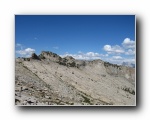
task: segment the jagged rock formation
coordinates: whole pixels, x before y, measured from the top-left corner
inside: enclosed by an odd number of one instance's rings
[[[59,62],[61,59],[62,58],[58,55],[54,53],[46,51],[42,51],[40,55],[38,56],[42,59],[47,59],[45,60],[50,61]]]
[[[95,60],[91,61],[77,60],[70,56],[63,58],[56,54],[51,52],[46,51],[42,51],[38,57],[34,52],[30,58],[16,58],[15,88],[15,104],[18,105],[135,105],[135,69],[130,67],[116,65],[105,62],[101,60]]]
[[[40,59],[34,52],[31,56],[31,59],[35,59],[40,60]]]

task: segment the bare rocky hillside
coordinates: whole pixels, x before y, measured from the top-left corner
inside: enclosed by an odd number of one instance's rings
[[[135,69],[130,67],[122,66],[117,65],[108,63],[101,60],[86,61],[80,60],[75,60],[73,57],[69,56],[62,58],[58,55],[54,53],[50,52],[43,51],[38,57],[34,52],[30,58],[16,58],[15,63],[15,104],[18,105],[135,105]]]

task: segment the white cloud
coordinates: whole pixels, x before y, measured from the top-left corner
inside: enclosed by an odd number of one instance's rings
[[[108,55],[107,53],[106,55],[92,52],[83,53],[80,51],[76,54],[72,54],[66,53],[63,55],[59,55],[62,57],[71,56],[76,59],[87,60],[97,59],[101,59],[101,57],[107,57]]]
[[[131,49],[129,49],[124,53],[127,55],[135,55],[135,50]]]
[[[107,58],[109,57],[101,59],[108,62],[109,62],[113,64],[123,65],[121,64],[124,62],[126,62],[130,64],[133,63],[131,64],[135,64],[135,59],[133,58],[124,58],[120,56],[115,56],[111,57]]]
[[[111,58],[118,60],[124,59],[120,56],[114,56]]]
[[[101,55],[99,53],[89,52],[88,53],[87,51],[86,56],[93,57],[99,57]]]
[[[31,54],[35,52],[35,49],[29,48],[27,48],[23,50],[21,49],[22,50],[18,50],[15,52],[23,57],[27,57],[31,56]]]
[[[109,54],[121,54],[125,52],[123,48],[118,45],[113,46],[109,45],[105,45],[103,49]]]
[[[105,45],[104,48],[105,51],[110,52],[112,51],[111,45]]]
[[[120,55],[120,54],[131,55],[135,55],[135,41],[131,40],[129,39],[131,38],[125,38],[123,42],[122,41],[122,46],[117,45],[113,46],[109,45],[104,45],[103,49],[108,53],[106,54]]]
[[[129,39],[131,38],[125,38],[122,44],[125,49],[129,49],[130,48],[134,49],[135,47],[135,41],[131,40]]]

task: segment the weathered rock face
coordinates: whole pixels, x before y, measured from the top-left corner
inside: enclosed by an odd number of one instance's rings
[[[50,61],[59,62],[61,59],[62,58],[58,55],[54,53],[46,51],[42,51],[40,55],[38,56],[42,59],[45,59]]]
[[[69,67],[76,67],[76,63],[74,58],[70,56],[68,56],[64,58],[63,57],[63,61],[65,61],[65,64]]]
[[[34,53],[32,53],[31,58],[32,59],[40,60],[40,58]]]
[[[120,66],[108,63],[101,60],[86,61],[82,60],[76,60],[72,57],[68,56],[63,58],[56,54],[51,52],[47,52],[43,51],[39,56],[32,54],[31,58],[26,58],[26,60],[19,58],[16,59],[15,87],[15,104],[18,105],[135,105],[135,94],[136,96],[135,87],[135,69],[130,67]]]
[[[135,69],[131,67],[127,67],[125,66],[113,64],[106,62],[104,62],[104,65],[108,74],[113,75],[117,77],[124,77],[132,82],[135,82]]]

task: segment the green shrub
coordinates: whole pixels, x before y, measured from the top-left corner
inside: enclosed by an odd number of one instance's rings
[[[90,99],[85,96],[82,95],[82,96],[84,99],[83,103],[84,102],[90,104],[91,104]]]

